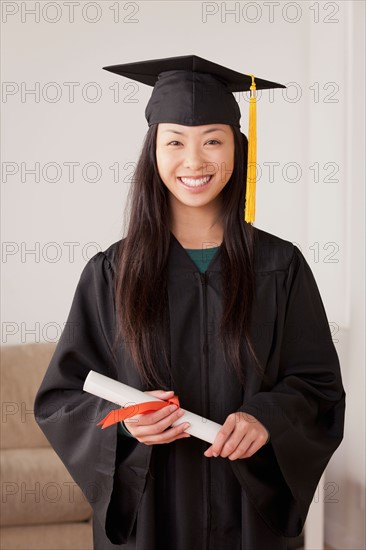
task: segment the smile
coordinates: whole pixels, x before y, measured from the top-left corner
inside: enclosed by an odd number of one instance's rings
[[[193,188],[206,186],[212,178],[213,177],[212,175],[208,175],[208,176],[196,178],[188,177],[178,177],[178,180],[182,182],[185,186]]]

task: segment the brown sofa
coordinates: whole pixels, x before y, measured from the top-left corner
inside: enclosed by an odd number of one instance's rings
[[[93,546],[92,542],[91,509],[83,494],[77,486],[35,422],[33,411],[34,398],[56,346],[50,342],[9,346],[1,346],[1,395],[2,407],[1,430],[1,485],[2,489],[0,526],[0,549],[5,550],[17,549],[22,550],[91,550]]]

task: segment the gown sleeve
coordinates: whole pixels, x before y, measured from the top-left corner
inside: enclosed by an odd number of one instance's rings
[[[133,529],[139,503],[144,490],[152,447],[139,443],[135,438],[122,436],[119,432],[117,423],[104,431],[96,424],[113,409],[118,407],[98,397],[83,391],[83,385],[88,372],[92,370],[118,380],[117,364],[111,347],[115,328],[115,314],[113,290],[113,270],[110,262],[103,252],[98,252],[84,267],[74,295],[67,321],[36,397],[34,407],[36,421],[75,481],[79,485],[92,507],[94,519],[112,542],[125,543]],[[113,531],[118,510],[118,535]]]
[[[125,426],[123,421],[120,421],[118,425],[119,432],[122,436],[127,437],[134,437],[129,430]]]
[[[324,306],[315,280],[311,270],[300,250],[295,245],[284,288],[286,306],[282,326],[277,326],[277,350],[279,366],[277,379],[270,391],[261,391],[251,396],[239,410],[254,415],[270,432],[270,441],[251,457],[231,462],[234,471],[256,509],[269,526],[277,533],[289,537],[298,536],[301,532],[318,483],[329,460],[343,439],[345,396],[338,357],[332,338]]]

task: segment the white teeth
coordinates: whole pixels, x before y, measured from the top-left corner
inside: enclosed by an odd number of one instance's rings
[[[211,176],[207,176],[202,178],[197,179],[183,178],[179,178],[183,183],[192,187],[196,187],[202,185],[206,183],[210,180]]]

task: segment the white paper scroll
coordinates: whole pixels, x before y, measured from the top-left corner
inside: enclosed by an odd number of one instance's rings
[[[94,371],[90,371],[84,383],[83,389],[87,392],[123,407],[129,406],[149,401],[165,401],[141,391],[98,373]],[[185,413],[176,421],[171,426],[175,426],[184,422],[189,422],[191,425],[184,431],[191,435],[212,444],[217,434],[221,427],[218,423],[211,421],[189,411],[185,411]]]

